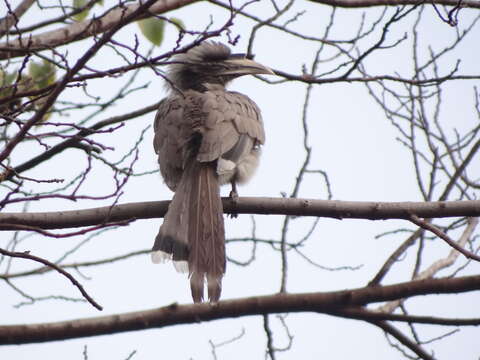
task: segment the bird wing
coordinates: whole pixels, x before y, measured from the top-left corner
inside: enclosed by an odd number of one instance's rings
[[[231,150],[238,144],[244,144],[246,141],[241,141],[242,137],[247,136],[252,139],[254,144],[263,144],[265,140],[264,130],[260,111],[256,103],[244,95],[236,92],[216,91],[209,91],[202,94],[203,100],[202,113],[205,114],[204,121],[196,130],[202,135],[200,147],[198,148],[197,160],[203,162],[214,161]]]
[[[228,158],[240,157],[247,152],[251,151],[252,145],[264,144],[265,137],[260,110],[254,102],[246,96],[237,92],[217,91],[198,92],[191,90],[178,95],[169,96],[160,103],[154,124],[155,135],[153,145],[157,154],[161,172],[167,186],[174,192],[179,182],[187,161],[190,157],[195,156],[198,161],[203,162],[215,161],[223,155],[228,153]]]
[[[154,131],[155,133],[153,143],[154,149],[158,156],[158,161],[161,173],[168,187],[174,192],[180,180],[183,172],[186,151],[185,146],[192,134],[191,127],[184,120],[184,112],[187,105],[186,99],[180,96],[171,96],[161,100],[154,122]]]

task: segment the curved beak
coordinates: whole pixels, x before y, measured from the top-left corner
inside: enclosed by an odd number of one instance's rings
[[[249,59],[245,58],[234,58],[223,61],[228,66],[224,70],[220,71],[221,75],[236,75],[241,76],[239,75],[258,74],[266,74],[275,75],[275,73],[269,68],[261,64]]]

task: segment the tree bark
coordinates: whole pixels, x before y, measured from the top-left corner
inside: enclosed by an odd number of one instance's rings
[[[419,295],[461,293],[480,289],[480,276],[468,276],[459,278],[443,278],[412,281],[385,286],[366,287],[356,289],[322,293],[282,294],[246,298],[242,299],[221,301],[215,304],[205,303],[190,305],[183,305],[173,304],[165,307],[149,310],[99,317],[50,323],[21,325],[0,326],[0,344],[18,344],[53,341],[109,334],[153,328],[160,328],[168,326],[244,316],[258,315],[270,313],[302,312],[332,313],[345,307],[360,306],[376,302],[389,301]]]
[[[425,218],[466,217],[475,217],[480,216],[480,200],[464,201],[418,202],[372,202],[325,200],[289,198],[242,197],[233,202],[230,198],[222,198],[225,213],[242,214],[267,214],[323,217],[340,219],[368,219],[372,220],[401,219],[410,220],[412,214]],[[0,213],[0,230],[18,230],[17,225],[31,226],[43,229],[54,229],[98,225],[103,223],[116,222],[137,219],[146,219],[163,217],[170,201],[132,203],[81,210],[31,213]]]

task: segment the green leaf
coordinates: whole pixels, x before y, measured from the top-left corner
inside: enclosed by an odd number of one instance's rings
[[[89,10],[90,9],[86,9],[78,13],[73,16],[74,20],[78,22],[82,21],[88,16]],[[86,5],[87,1],[88,0],[73,0],[73,5],[74,9],[78,9],[83,7]]]
[[[8,74],[5,70],[1,69],[0,70],[0,87],[3,87],[11,85],[17,76],[15,72]]]
[[[56,69],[55,65],[48,61],[44,60],[40,63],[37,63],[32,61],[29,65],[29,75],[33,80],[37,88],[42,88],[47,86],[55,82],[56,78]]]
[[[42,76],[43,71],[42,64],[38,63],[32,61],[32,62],[29,63],[29,74],[32,78],[36,79]]]
[[[7,88],[1,89],[0,92],[0,98],[5,97],[11,95],[13,89],[12,88],[8,88],[14,81],[16,77],[17,76],[15,72],[8,74],[5,70],[1,69],[0,70],[0,88],[4,87],[8,87]]]
[[[168,19],[180,29],[178,30],[185,30],[186,28],[182,20],[178,18],[172,17],[172,18]]]
[[[137,23],[143,35],[152,43],[157,46],[158,46],[162,43],[164,35],[164,28],[165,24],[163,20],[153,17],[150,18],[144,19],[137,21]]]

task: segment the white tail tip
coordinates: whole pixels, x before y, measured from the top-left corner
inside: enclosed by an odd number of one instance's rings
[[[157,251],[153,251],[151,254],[151,261],[156,264],[161,263],[163,263],[172,258],[172,255],[162,251],[158,250]]]

